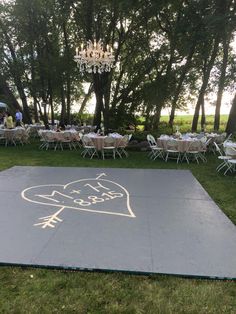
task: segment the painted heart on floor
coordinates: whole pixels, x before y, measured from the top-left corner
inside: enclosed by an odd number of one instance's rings
[[[94,178],[89,178],[77,180],[63,185],[59,184],[41,185],[30,187],[24,190],[21,194],[23,199],[30,202],[42,205],[53,207],[59,207],[58,211],[52,215],[47,216],[40,218],[41,222],[34,225],[44,228],[49,227],[55,227],[55,223],[63,221],[58,215],[65,209],[72,209],[87,212],[104,214],[130,217],[134,218],[135,216],[131,208],[129,192],[121,185],[113,181],[102,178],[102,177],[107,176],[103,173]]]

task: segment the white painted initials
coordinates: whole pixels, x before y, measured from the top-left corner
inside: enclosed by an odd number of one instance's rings
[[[81,194],[81,190],[73,190],[69,193],[72,194],[76,194],[74,193],[78,194]]]
[[[99,193],[100,193],[99,187],[100,188],[107,190],[111,190],[109,188],[105,187],[99,182],[98,181],[98,186],[93,186],[90,184],[86,184],[83,186],[88,186],[94,190],[95,191]]]
[[[35,195],[52,201],[53,201],[57,203],[59,203],[61,202],[53,198],[54,197],[58,194],[59,195],[66,198],[73,199],[73,197],[67,195],[54,190],[50,195]]]

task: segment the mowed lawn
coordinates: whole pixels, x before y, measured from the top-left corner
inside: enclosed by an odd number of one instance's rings
[[[143,313],[236,313],[236,282],[230,281],[206,280],[182,278],[158,275],[148,276],[140,276],[118,273],[92,273],[13,267],[1,266],[0,271],[0,313]],[[80,158],[80,151],[42,151],[38,149],[39,143],[35,142],[22,147],[0,147],[0,171],[16,165],[30,166],[97,167],[176,169],[189,169],[229,218],[236,224],[236,176],[231,175],[225,176],[216,172],[215,169],[218,163],[217,157],[212,154],[207,156],[209,162],[199,164],[193,163],[189,165],[185,163],[177,165],[175,161],[165,162],[161,160],[152,161],[148,159],[146,152],[130,152],[128,159],[106,160],[92,160]]]

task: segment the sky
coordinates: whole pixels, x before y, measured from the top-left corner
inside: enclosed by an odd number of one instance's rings
[[[229,114],[230,109],[232,100],[233,100],[234,92],[231,93],[227,91],[225,91],[222,98],[221,113],[222,114]],[[211,93],[208,98],[209,98],[209,101],[205,100],[205,111],[207,115],[214,115],[215,113],[215,107],[216,106],[212,105],[216,100],[216,93]],[[176,115],[192,115],[194,112],[194,104],[188,106],[187,110],[183,111],[182,110],[178,110],[176,111]],[[93,114],[95,109],[96,100],[94,95],[88,103],[86,110],[89,113]],[[163,109],[161,113],[163,115],[169,115],[170,113],[170,108],[166,108],[168,109]],[[88,83],[84,84],[85,86],[86,91],[89,85]],[[78,111],[77,105],[76,107],[75,105],[74,110],[74,111]]]
[[[222,114],[229,114],[229,113],[231,106],[232,101],[234,96],[236,87],[235,87],[234,91],[231,92],[225,91],[222,98],[221,113]],[[205,111],[207,115],[214,115],[215,111],[215,106],[213,105],[215,102],[217,97],[216,93],[212,93],[207,96],[209,100],[205,100]],[[95,109],[96,100],[94,95],[88,103],[86,110],[89,113],[93,114]],[[192,115],[194,112],[194,105],[196,104],[190,104],[187,109],[186,111],[178,110],[176,111],[176,115],[182,115],[187,114]],[[235,33],[234,40],[231,44],[232,47],[235,54],[236,54],[236,35]],[[163,109],[161,113],[163,115],[169,115],[170,113],[170,108],[166,108],[168,109]],[[89,85],[90,84],[86,83],[84,85],[85,90],[87,90]],[[73,110],[78,111],[77,106],[75,106]]]

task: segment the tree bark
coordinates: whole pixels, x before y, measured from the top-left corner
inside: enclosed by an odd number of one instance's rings
[[[93,91],[93,84],[90,84],[88,91],[84,98],[78,113],[79,116],[83,113],[84,109],[86,106],[87,102],[89,99]]]
[[[71,82],[70,63],[70,55],[69,40],[66,26],[66,22],[64,21],[62,26],[64,38],[65,52],[65,54],[67,66],[65,76],[66,74],[66,109],[67,113],[66,114],[67,119],[67,123],[70,124],[71,110]]]
[[[47,107],[46,99],[44,99],[42,103],[43,111],[43,113],[41,110],[42,115],[41,117],[44,123],[46,129],[49,129],[49,125],[47,113],[46,108],[47,110],[46,106]]]
[[[103,90],[104,106],[104,112],[103,110],[104,118],[104,122],[105,132],[108,132],[111,127],[110,124],[110,95],[111,83],[110,74],[106,72],[102,75]]]
[[[66,120],[65,122],[66,118],[65,120],[66,116],[66,110],[65,95],[64,90],[63,83],[61,83],[61,91],[60,89],[61,97],[61,109],[60,122],[61,124],[65,124]]]
[[[51,81],[49,78],[48,82],[49,98],[49,105],[51,112],[51,120],[53,126],[54,124],[54,115],[53,100],[53,91]]]
[[[160,106],[161,107],[157,107],[156,110],[155,114],[153,118],[152,127],[153,130],[158,130],[160,120],[161,112],[162,107]]]
[[[147,131],[150,129],[150,115],[151,107],[150,105],[146,105],[146,111],[144,115],[145,117],[144,130]]]
[[[204,102],[204,97],[205,93],[208,83],[211,71],[213,67],[215,59],[217,55],[219,42],[219,37],[218,35],[215,39],[213,48],[210,59],[207,65],[205,65],[205,68],[203,72],[203,80],[201,88],[199,94],[195,109],[194,115],[192,123],[192,132],[196,132],[197,131],[197,127],[199,116],[200,107],[201,107]]]
[[[236,132],[236,94],[235,94],[232,104],[226,128],[226,132],[228,135],[232,133]]]
[[[201,119],[201,130],[204,131],[205,131],[206,118],[205,113],[205,103],[204,96],[201,104],[201,114],[202,112]]]
[[[9,100],[9,107],[12,108],[13,106],[14,110],[18,109],[21,110],[21,108],[16,98],[10,88],[4,77],[0,74],[0,93],[5,96],[5,97],[8,103]]]
[[[11,56],[13,61],[13,67],[11,70],[14,80],[14,82],[17,88],[20,97],[22,102],[23,110],[23,121],[26,123],[31,124],[32,122],[26,96],[24,90],[23,85],[21,81],[21,76],[19,72],[17,58],[13,45],[6,29],[4,24],[3,24],[1,18],[0,20],[0,27],[1,27],[5,37],[6,42],[10,51]]]
[[[103,96],[103,88],[101,80],[101,76],[99,73],[95,73],[94,75],[93,73],[94,90],[96,98],[96,104],[94,117],[93,124],[95,127],[96,125],[99,130],[101,123],[102,115],[103,109],[104,111]]]
[[[34,96],[33,99],[34,114],[34,118],[36,123],[39,123],[39,115],[38,113],[37,102],[38,104],[36,96]]]
[[[36,87],[35,76],[36,78],[35,71],[35,66],[34,53],[33,44],[31,44],[30,47],[30,59],[31,73],[31,77],[32,81],[30,91],[33,98],[34,117],[35,122],[38,123],[39,121],[39,117],[37,107]]]
[[[229,45],[230,41],[225,38],[223,38],[223,59],[221,67],[221,72],[219,80],[217,96],[215,111],[214,126],[214,130],[217,131],[219,130],[220,122],[220,111],[222,99],[224,88],[226,73],[226,71],[228,60]]]
[[[185,64],[183,67],[182,73],[181,73],[175,93],[172,103],[170,116],[169,121],[169,125],[172,129],[173,127],[173,125],[177,103],[182,87],[184,81],[187,73],[190,68],[192,59],[195,50],[196,44],[192,45]]]

